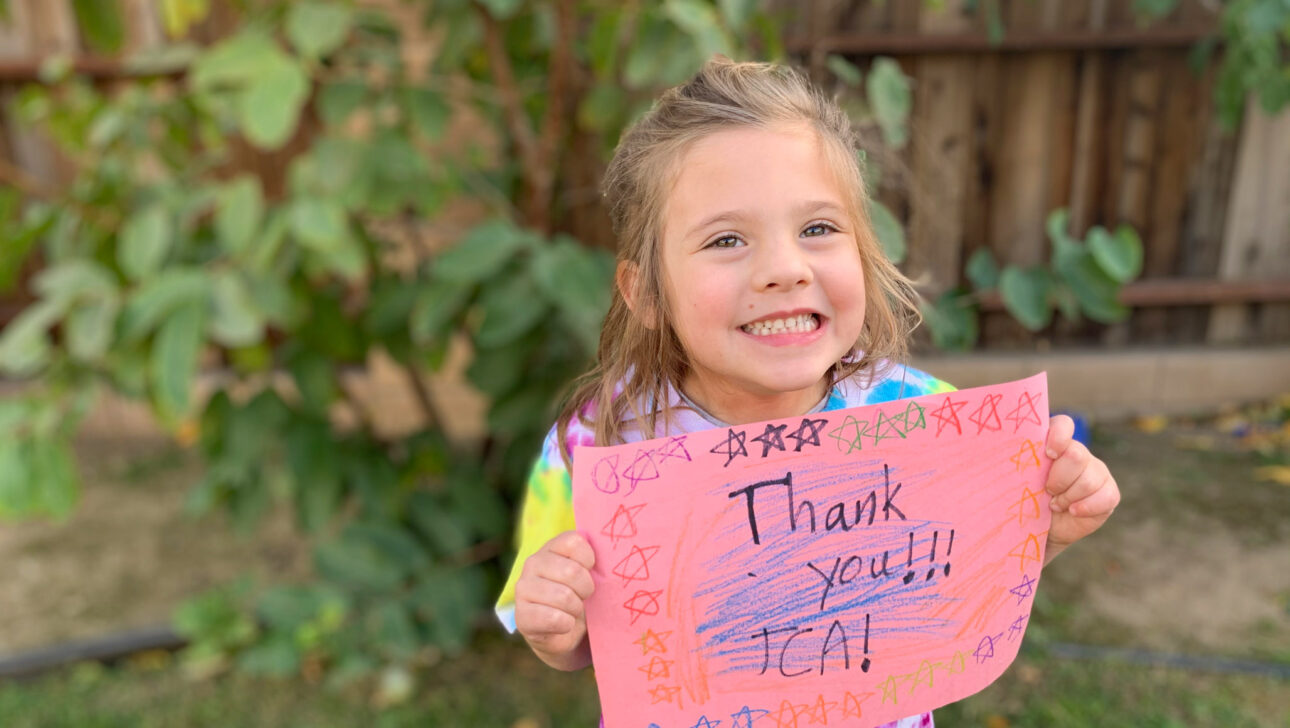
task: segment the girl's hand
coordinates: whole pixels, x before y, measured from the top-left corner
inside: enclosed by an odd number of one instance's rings
[[[594,552],[588,541],[576,531],[568,531],[554,537],[525,561],[516,588],[515,618],[517,628],[540,659],[555,668],[565,670],[580,669],[590,664],[591,658],[587,637],[584,602],[594,592],[594,584],[590,570],[595,562]]]
[[[1120,499],[1119,488],[1104,462],[1093,456],[1083,444],[1073,439],[1074,423],[1069,416],[1059,415],[1051,418],[1046,446],[1047,454],[1054,460],[1046,484],[1046,490],[1051,496],[1052,519],[1045,551],[1045,565],[1068,546],[1098,529],[1112,513]]]

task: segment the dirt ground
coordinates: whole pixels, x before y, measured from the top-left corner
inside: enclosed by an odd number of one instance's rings
[[[1093,449],[1109,463],[1123,491],[1123,503],[1106,528],[1057,559],[1045,572],[1040,590],[1041,620],[1031,623],[1054,639],[1097,645],[1130,646],[1190,654],[1210,654],[1290,662],[1290,486],[1256,480],[1257,455],[1236,451],[1228,434],[1175,424],[1152,434],[1126,424],[1098,428]],[[201,472],[196,457],[162,440],[91,440],[77,444],[86,486],[76,515],[64,523],[0,524],[0,656],[52,643],[167,622],[172,609],[183,599],[247,572],[269,577],[292,577],[308,573],[308,547],[292,533],[289,519],[279,514],[249,538],[235,535],[220,516],[196,519],[183,513],[184,494]]]

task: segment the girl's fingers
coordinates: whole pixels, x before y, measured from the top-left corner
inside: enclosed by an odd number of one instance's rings
[[[1057,415],[1050,418],[1048,435],[1046,441],[1046,454],[1053,459],[1059,458],[1066,450],[1073,440],[1074,430],[1074,422],[1068,415]]]
[[[575,531],[568,531],[554,537],[547,544],[545,548],[556,554],[567,558],[579,564],[588,570],[594,567],[595,561],[595,554],[589,542],[579,533]]]
[[[1053,463],[1046,482],[1046,489],[1052,496],[1059,496],[1067,491],[1081,477],[1088,466],[1094,459],[1084,445],[1076,441],[1071,441]]]
[[[1073,481],[1062,481],[1067,486],[1052,496],[1051,507],[1054,512],[1066,511],[1072,503],[1078,502],[1088,497],[1101,488],[1109,477],[1109,473],[1101,462],[1090,458],[1083,468],[1078,474]],[[1052,486],[1048,489],[1052,492]]]
[[[1066,508],[1071,515],[1078,517],[1108,517],[1118,505],[1120,498],[1119,490],[1114,481],[1107,472],[1106,478],[1085,497],[1071,499]]]
[[[584,565],[569,558],[552,553],[535,555],[525,564],[522,579],[529,577],[536,581],[545,581],[564,586],[581,599],[589,598],[594,591],[594,582],[590,572]]]
[[[540,579],[536,579],[526,586],[523,600],[527,606],[531,605],[537,609],[525,610],[539,618],[531,631],[542,632],[563,632],[573,628],[574,622],[585,614],[585,606],[582,598],[566,585]],[[517,597],[517,626],[518,626],[519,601]],[[558,616],[565,615],[568,619]]]
[[[529,639],[566,634],[574,630],[578,619],[569,613],[548,605],[517,601],[516,620],[517,630]]]

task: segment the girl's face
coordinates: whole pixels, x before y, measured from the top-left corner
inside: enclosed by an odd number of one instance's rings
[[[837,183],[816,133],[806,124],[724,130],[700,139],[683,155],[678,176],[666,200],[661,255],[672,320],[692,368],[682,386],[687,395],[717,417],[733,424],[805,413],[825,395],[827,369],[851,350],[861,333],[865,310],[864,274],[846,194]]]

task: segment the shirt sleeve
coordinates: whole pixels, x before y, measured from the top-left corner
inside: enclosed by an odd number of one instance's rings
[[[559,450],[557,432],[553,427],[544,442],[541,454],[533,465],[528,478],[516,536],[517,554],[504,588],[495,606],[496,615],[509,632],[515,632],[515,587],[525,561],[553,537],[575,527],[572,500],[572,481]]]

